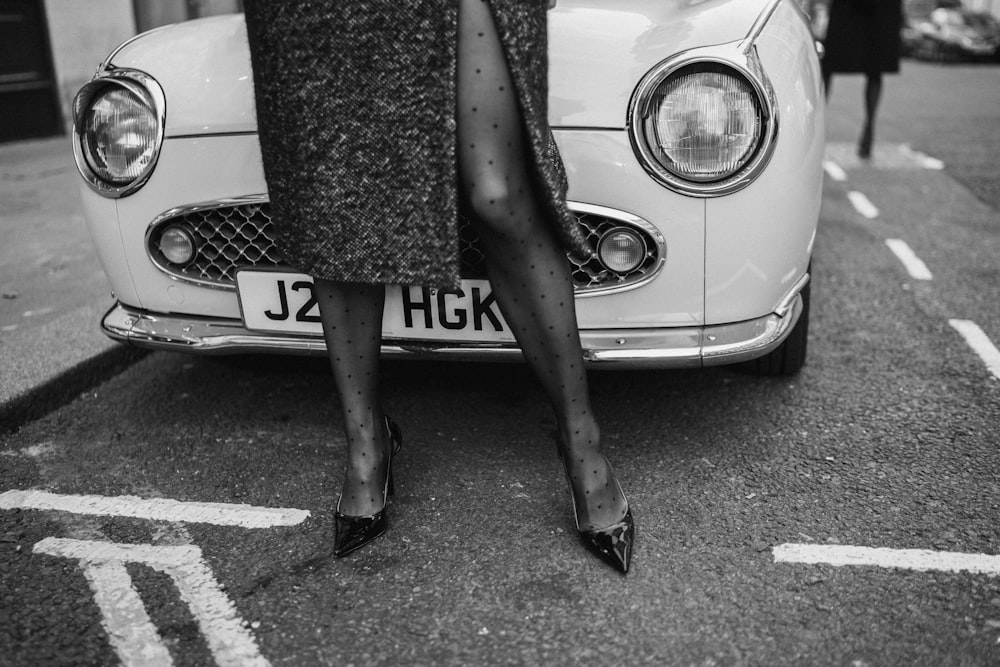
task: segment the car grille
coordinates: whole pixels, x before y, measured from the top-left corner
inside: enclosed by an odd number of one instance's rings
[[[269,204],[264,201],[229,205],[205,205],[173,210],[156,221],[147,234],[147,250],[154,263],[163,271],[181,280],[218,287],[231,288],[235,286],[235,274],[239,269],[283,267],[282,253],[275,243]],[[578,223],[591,246],[595,251],[602,236],[611,230],[625,226],[643,237],[647,250],[645,258],[637,268],[626,273],[610,270],[595,256],[585,262],[569,255],[575,289],[581,291],[622,287],[647,280],[662,262],[662,243],[657,243],[650,231],[625,220],[590,212],[574,210]],[[486,278],[485,259],[473,226],[462,216],[459,231],[460,240],[461,274],[463,278]],[[194,238],[197,250],[194,258],[184,266],[171,263],[160,250],[160,241],[165,229],[179,225]]]

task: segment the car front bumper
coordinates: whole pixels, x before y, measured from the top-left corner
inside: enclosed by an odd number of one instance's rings
[[[804,307],[800,293],[807,276],[773,313],[756,319],[715,326],[630,329],[585,329],[580,331],[585,361],[588,367],[597,369],[636,368],[692,368],[738,363],[762,356],[777,348],[794,328]],[[154,313],[133,308],[118,303],[106,314],[102,322],[102,330],[112,338],[137,347],[203,354],[254,354],[258,353],[326,355],[326,345],[321,337],[253,332],[246,329],[240,320],[208,318]],[[518,361],[522,359],[519,348],[511,345],[472,343],[446,343],[385,338],[382,347],[383,356],[407,357],[416,359],[478,361]]]

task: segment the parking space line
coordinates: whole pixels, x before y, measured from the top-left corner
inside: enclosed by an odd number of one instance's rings
[[[846,194],[849,200],[859,214],[868,219],[876,219],[879,215],[879,209],[862,193],[858,191],[851,191]]]
[[[961,334],[967,343],[981,358],[995,378],[1000,379],[1000,352],[982,329],[972,321],[959,319],[949,319],[949,325]]]
[[[92,495],[63,495],[35,490],[12,490],[0,494],[0,509],[21,509],[54,510],[77,514],[126,517],[165,521],[200,523],[248,528],[264,528],[297,525],[310,516],[310,511],[290,508],[271,508],[241,504],[186,502],[163,498],[148,499],[134,496],[107,497]]]
[[[912,549],[873,548],[842,545],[822,545],[789,543],[774,547],[772,551],[775,563],[821,564],[837,566],[866,566],[924,571],[966,572],[996,576],[1000,575],[1000,556]]]
[[[173,663],[152,623],[125,568],[125,563],[138,563],[169,575],[194,617],[217,664],[221,667],[268,667],[270,663],[262,656],[252,635],[206,564],[198,547],[193,545],[159,546],[140,544],[127,544],[48,537],[34,545],[33,552],[78,560],[94,590],[111,641],[126,667]],[[146,654],[157,656],[166,653],[166,662],[148,662]],[[109,605],[111,616],[105,610]]]
[[[824,160],[822,164],[825,171],[832,180],[838,182],[846,182],[848,177],[846,173],[837,163],[830,160]]]
[[[123,665],[147,665],[151,667],[166,667],[174,664],[167,648],[162,641],[145,608],[123,562],[92,563],[82,569],[94,593],[94,599],[101,612],[103,625],[112,645]]]
[[[933,276],[926,265],[914,252],[904,240],[891,238],[893,239],[886,239],[885,243],[901,262],[904,266],[911,277],[917,280],[932,280]]]

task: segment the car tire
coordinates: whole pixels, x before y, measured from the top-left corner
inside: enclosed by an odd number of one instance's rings
[[[805,364],[807,354],[810,302],[811,279],[800,293],[802,300],[802,311],[795,326],[789,335],[778,348],[761,357],[742,364],[743,370],[750,373],[761,376],[784,376],[797,374]]]

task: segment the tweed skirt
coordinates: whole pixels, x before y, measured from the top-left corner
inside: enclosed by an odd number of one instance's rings
[[[346,282],[454,287],[459,281],[458,213],[459,201],[456,155],[456,68],[458,12],[457,0],[334,2],[327,0],[245,0],[245,12],[254,74],[257,122],[262,156],[278,241],[288,263],[314,277]],[[532,179],[552,230],[568,251],[585,258],[591,251],[565,203],[566,174],[547,122],[547,11],[543,0],[489,0],[522,111]]]

